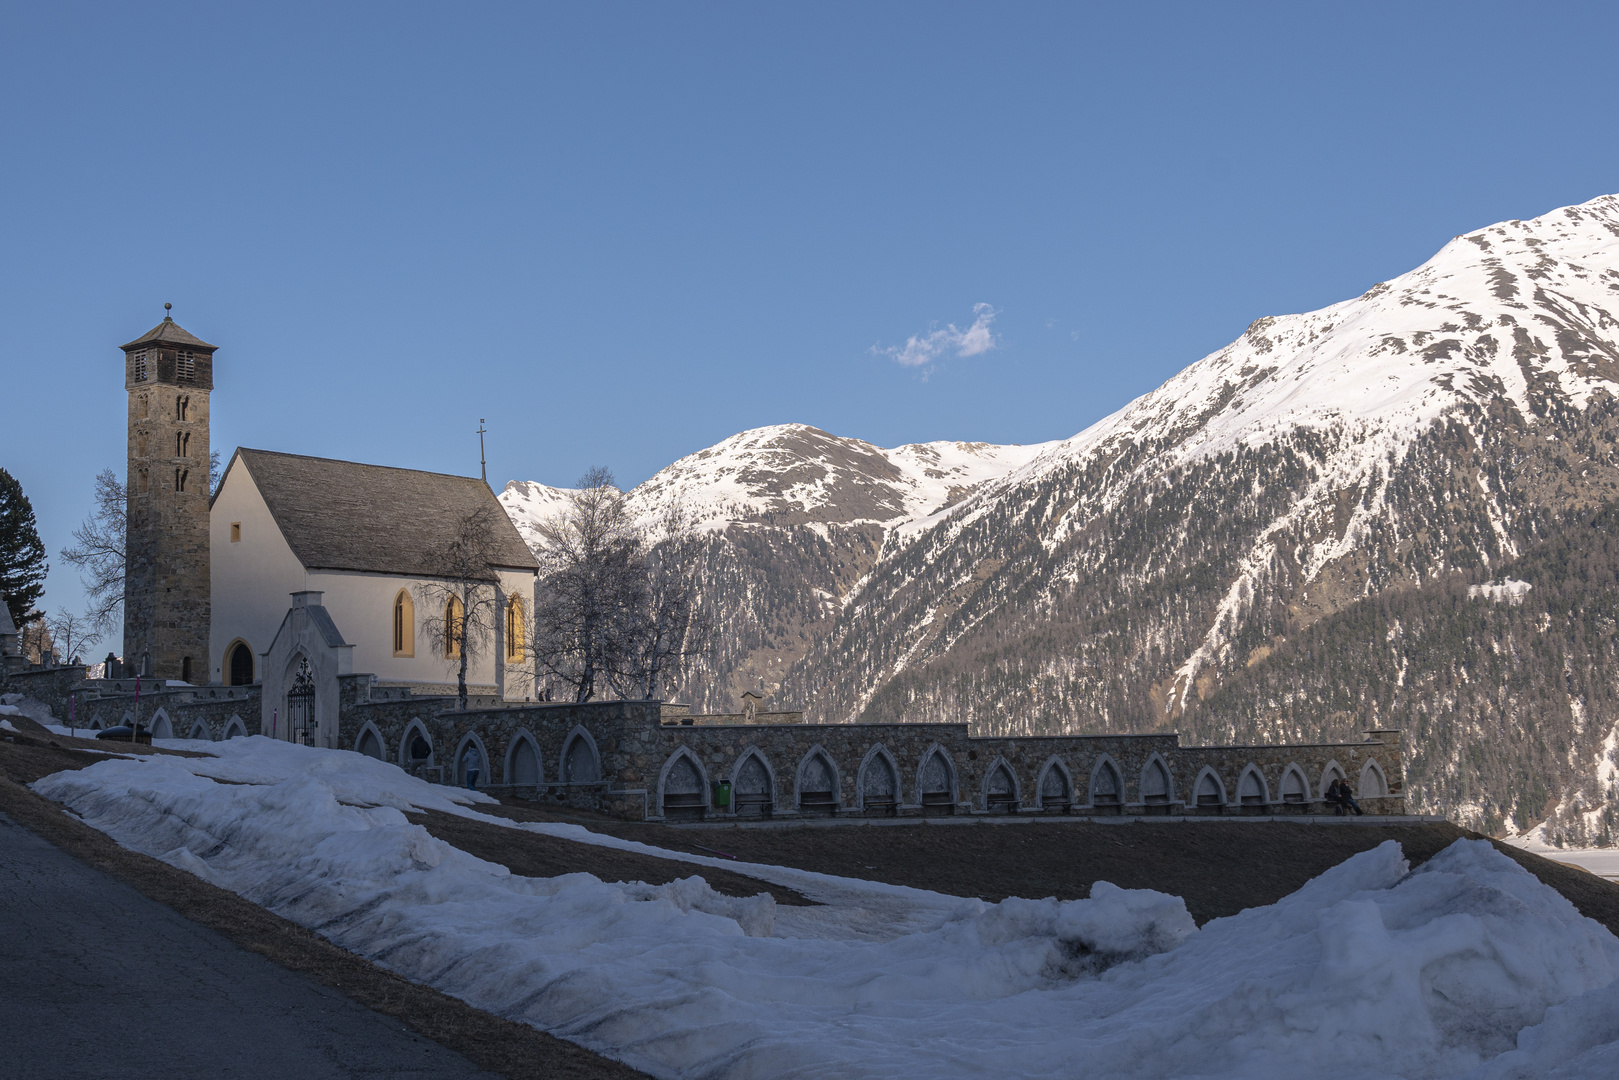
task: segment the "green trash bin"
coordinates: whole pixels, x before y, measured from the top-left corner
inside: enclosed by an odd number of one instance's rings
[[[713,785],[714,793],[713,803],[716,808],[726,809],[731,805],[732,787],[730,782],[726,780],[720,780]]]

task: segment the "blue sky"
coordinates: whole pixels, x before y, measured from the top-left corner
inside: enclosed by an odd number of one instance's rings
[[[1236,336],[1255,317],[1328,305],[1421,263],[1456,233],[1619,190],[1617,10],[1610,5],[1372,4],[513,4],[11,4],[0,10],[0,129],[6,152],[0,175],[0,312],[14,335],[0,374],[0,462],[23,480],[53,556],[88,508],[92,475],[125,457],[120,345],[158,322],[168,300],[179,323],[218,346],[213,441],[460,473],[477,471],[477,420],[488,419],[490,478],[566,484],[597,463],[632,485],[677,458],[746,428],[795,420],[884,445],[939,439],[1033,442],[1069,436]],[[77,603],[74,572],[54,566],[46,606]]]

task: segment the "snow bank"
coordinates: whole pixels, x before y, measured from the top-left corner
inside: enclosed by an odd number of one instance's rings
[[[806,883],[825,908],[776,908],[769,897],[720,897],[696,876],[661,886],[604,883],[587,874],[525,879],[434,839],[399,811],[425,805],[475,817],[482,795],[421,783],[382,761],[254,738],[209,745],[215,757],[112,760],[35,784],[117,839],[250,898],[406,975],[500,1014],[529,1022],[661,1076],[789,1077],[1000,1076],[1197,1077],[1428,1077],[1611,1076],[1619,1045],[1619,941],[1484,842],[1459,842],[1412,874],[1393,842],[1348,860],[1282,901],[1195,929],[1178,898],[1098,883],[1088,901],[1010,900],[995,905],[775,868],[727,867]],[[853,911],[880,896],[890,907],[886,933],[849,934]]]

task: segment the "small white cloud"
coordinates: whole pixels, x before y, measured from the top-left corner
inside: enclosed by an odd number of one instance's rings
[[[976,356],[996,348],[999,343],[993,332],[991,324],[997,313],[989,303],[977,303],[973,308],[975,319],[969,327],[962,329],[953,324],[931,330],[924,335],[912,335],[903,346],[873,347],[871,351],[876,355],[888,356],[903,366],[916,367],[931,363],[947,353],[962,357]]]

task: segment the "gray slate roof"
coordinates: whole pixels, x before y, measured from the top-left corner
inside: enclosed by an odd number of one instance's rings
[[[433,555],[450,543],[459,522],[481,507],[488,508],[495,532],[498,567],[534,571],[538,564],[488,485],[481,479],[259,450],[238,448],[226,475],[239,459],[247,469],[292,550],[307,570],[344,570],[432,577]]]
[[[142,345],[163,344],[189,345],[214,351],[217,347],[201,340],[183,329],[167,315],[162,323],[138,338],[120,347],[125,351]]]

